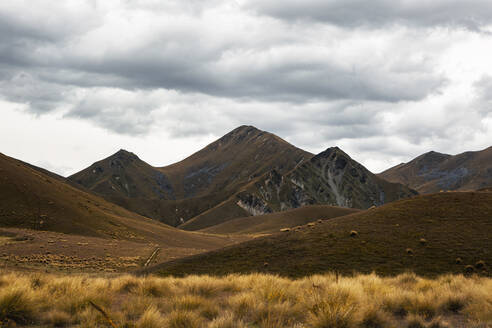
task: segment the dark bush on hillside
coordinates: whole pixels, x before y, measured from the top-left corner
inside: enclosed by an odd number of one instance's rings
[[[481,269],[485,268],[485,261],[481,260],[479,262],[478,260],[475,264],[475,268],[477,269]]]
[[[465,274],[471,274],[475,272],[475,268],[471,265],[466,265],[468,266],[465,266],[464,270]]]

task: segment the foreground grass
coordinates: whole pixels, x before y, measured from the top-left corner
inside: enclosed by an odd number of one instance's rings
[[[492,279],[483,277],[465,277],[461,275],[447,275],[434,279],[421,278],[412,274],[405,274],[394,277],[383,278],[374,274],[351,277],[338,277],[332,274],[318,275],[296,280],[261,274],[233,275],[219,278],[207,276],[190,276],[186,278],[135,277],[128,275],[111,277],[73,276],[59,276],[44,274],[0,273],[0,326],[89,327],[111,327],[109,321],[96,307],[101,307],[117,327],[160,328],[195,328],[290,327],[294,328],[311,327],[315,328],[388,327],[489,327],[492,322]]]

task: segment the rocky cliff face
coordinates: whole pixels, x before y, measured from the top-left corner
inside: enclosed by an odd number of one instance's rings
[[[374,175],[363,166],[352,159],[345,153],[337,147],[333,147],[315,156],[286,175],[282,175],[275,171],[271,171],[249,188],[238,195],[241,202],[241,207],[253,215],[262,214],[294,208],[312,204],[321,204],[345,207],[366,209],[372,206],[379,206],[388,202],[415,195],[417,193],[400,184],[390,183]]]

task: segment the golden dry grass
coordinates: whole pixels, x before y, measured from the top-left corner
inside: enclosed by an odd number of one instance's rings
[[[223,277],[193,276],[182,278],[137,277],[129,275],[99,277],[86,275],[67,276],[0,272],[0,326],[73,327],[111,327],[106,318],[90,302],[102,308],[117,327],[156,328],[242,328],[251,327],[274,328],[284,327],[299,328],[347,328],[422,327],[433,328],[463,325],[467,327],[490,327],[492,323],[492,279],[478,276],[446,275],[433,279],[422,278],[410,273],[384,278],[374,274],[344,277],[332,274],[317,275],[295,280],[265,274],[231,275]]]

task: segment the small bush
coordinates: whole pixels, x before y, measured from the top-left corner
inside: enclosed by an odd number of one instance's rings
[[[357,237],[359,235],[357,231],[353,230],[350,232],[350,236],[353,237]]]
[[[388,327],[390,323],[390,319],[388,315],[381,309],[377,307],[371,307],[362,315],[362,320],[359,326],[362,328],[383,328]]]
[[[425,322],[420,316],[416,315],[409,315],[407,319],[407,328],[424,328],[426,327]]]
[[[26,295],[28,291],[18,290],[14,290],[10,289],[3,292],[0,296],[0,322],[5,321],[12,321],[16,323],[26,324],[30,322],[33,318],[33,314],[35,313],[34,305],[31,299]]]
[[[461,257],[457,257],[455,260],[455,263],[458,264],[462,264],[463,261]]]
[[[413,249],[412,248],[408,248],[407,247],[406,252],[408,255],[413,255],[414,253]]]
[[[485,268],[485,261],[481,260],[479,262],[478,260],[475,264],[475,268],[477,269],[481,269]]]
[[[199,317],[195,313],[187,311],[173,311],[168,315],[167,320],[167,327],[172,328],[199,328],[201,325],[201,321]]]
[[[425,238],[421,238],[419,241],[421,245],[426,245],[427,244],[427,240]]]
[[[312,311],[308,319],[308,323],[314,328],[351,328],[356,326],[355,313],[355,306],[348,304],[334,303],[329,304],[323,304],[314,311]]]
[[[45,315],[44,322],[46,323],[53,327],[64,327],[70,324],[71,322],[71,318],[70,314],[67,313],[62,311],[56,310],[52,310]]]
[[[207,328],[247,328],[247,326],[242,320],[238,319],[236,319],[232,313],[228,312],[225,313],[225,314],[215,319],[208,324]]]
[[[466,265],[468,266],[465,266],[464,270],[465,274],[469,274],[467,275],[474,273],[475,271],[475,270],[474,266],[470,265]]]
[[[137,323],[137,328],[160,328],[164,327],[165,320],[164,319],[156,308],[152,306],[147,309]]]
[[[180,297],[179,297],[174,300],[174,308],[179,310],[183,310],[192,311],[209,304],[208,300],[199,296],[193,295],[185,295]]]
[[[465,297],[460,295],[452,295],[447,298],[442,305],[443,309],[446,311],[457,314],[458,313],[463,310],[467,303],[467,301]]]

